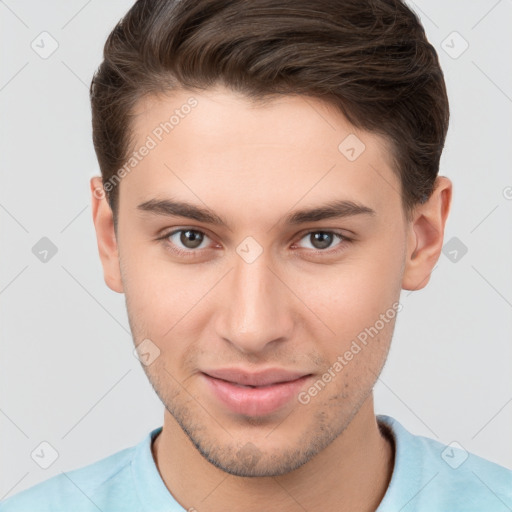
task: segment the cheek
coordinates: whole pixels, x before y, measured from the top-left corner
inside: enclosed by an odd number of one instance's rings
[[[352,341],[358,339],[362,342],[373,340],[389,341],[396,316],[400,294],[401,252],[395,247],[384,247],[376,243],[374,248],[365,249],[364,255],[359,252],[335,266],[318,269],[315,273],[303,273],[300,279],[293,279],[297,286],[297,295],[304,298],[304,303],[315,313],[317,320],[312,319],[309,325],[314,327],[317,339],[324,339],[331,358],[335,357],[349,348]]]
[[[165,256],[162,249],[146,249],[134,247],[126,249],[122,256],[122,265],[123,283],[130,315],[137,326],[144,330],[144,334],[157,340],[167,339],[186,328],[190,333],[193,326],[194,312],[200,311],[202,302],[218,280],[217,271],[211,269],[202,271],[195,265],[178,265]]]

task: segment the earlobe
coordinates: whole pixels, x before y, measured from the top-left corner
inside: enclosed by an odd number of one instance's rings
[[[407,247],[405,267],[402,279],[402,289],[407,290],[418,290],[424,288],[428,283],[433,269],[440,256],[443,244],[446,221],[450,210],[452,195],[452,183],[447,177],[439,176],[432,194],[426,203],[417,206],[413,218],[408,227],[407,240]]]
[[[96,233],[98,249],[103,269],[104,279],[108,287],[114,291],[120,293],[124,292],[120,269],[120,264],[117,240],[114,228],[113,214],[104,192],[101,177],[95,176],[90,181],[92,208],[92,215]]]

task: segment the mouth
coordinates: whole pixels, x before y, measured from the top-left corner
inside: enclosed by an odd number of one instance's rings
[[[281,383],[279,382],[273,383],[265,385],[258,386],[254,385],[246,385],[234,382],[225,381],[238,387],[247,388],[265,388],[270,387],[276,385]],[[218,379],[221,380],[223,379]]]
[[[313,375],[276,369],[252,374],[244,371],[232,369],[224,370],[209,370],[200,374],[207,386],[209,393],[217,404],[232,413],[249,416],[261,416],[274,413],[295,400],[300,390]]]

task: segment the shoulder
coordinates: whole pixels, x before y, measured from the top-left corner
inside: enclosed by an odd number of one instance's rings
[[[102,510],[102,505],[111,495],[121,495],[127,498],[130,492],[131,464],[136,447],[131,447],[120,451],[89,465],[56,475],[30,488],[20,492],[0,503],[0,512],[53,512],[64,511],[85,512]]]
[[[447,445],[430,438],[413,434],[407,430],[395,419],[388,416],[378,415],[379,424],[386,425],[395,442],[395,466],[389,487],[378,511],[387,511],[392,504],[405,512],[409,510],[422,511],[446,510],[467,512],[484,510],[488,512],[512,510],[512,470],[492,462],[466,450],[458,443],[454,442]]]

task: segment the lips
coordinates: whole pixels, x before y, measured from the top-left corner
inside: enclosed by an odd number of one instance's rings
[[[311,374],[280,369],[268,369],[256,373],[252,373],[239,369],[219,369],[203,371],[202,376],[210,392],[218,404],[232,412],[250,416],[259,416],[273,413],[291,402],[305,384],[305,382],[311,378]]]
[[[289,382],[300,378],[306,375],[305,373],[289,371],[281,369],[267,369],[262,371],[250,373],[241,369],[219,369],[215,370],[208,370],[203,372],[212,377],[244,386],[262,387],[285,382]]]

